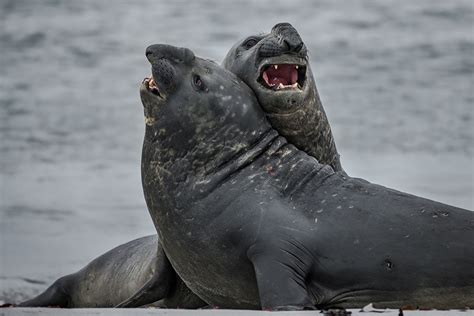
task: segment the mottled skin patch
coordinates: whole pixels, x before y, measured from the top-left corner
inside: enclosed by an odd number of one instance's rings
[[[142,159],[142,179],[146,202],[160,237],[163,248],[173,267],[188,288],[209,304],[223,308],[243,308],[279,310],[334,307],[361,307],[371,302],[377,307],[398,308],[405,305],[413,305],[422,308],[461,308],[474,305],[474,228],[474,216],[472,212],[400,192],[347,176],[341,171],[337,172],[290,144],[271,127],[252,92],[230,73],[210,62],[199,58],[186,58],[192,54],[182,49],[164,45],[154,45],[148,49],[150,62],[155,68],[155,60],[165,58],[173,64],[175,77],[173,89],[164,89],[167,103],[157,99],[144,87],[140,90],[144,106],[153,106],[156,110],[155,124],[146,128]],[[166,137],[156,137],[156,130],[167,129]],[[222,99],[220,85],[232,98]],[[160,82],[159,69],[153,72],[155,81]],[[433,217],[433,212],[449,215]],[[206,68],[212,70],[212,77],[205,72]],[[168,171],[155,168],[157,163]]]

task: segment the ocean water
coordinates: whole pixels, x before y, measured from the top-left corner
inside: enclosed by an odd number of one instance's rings
[[[310,52],[311,63],[321,97],[331,124],[343,165],[348,173],[387,186],[472,210],[474,191],[474,8],[471,0],[437,1],[335,1],[331,0],[307,1],[150,1],[52,1],[1,0],[0,8],[0,301],[17,301],[33,296],[60,276],[77,270],[99,254],[121,243],[155,232],[143,199],[140,180],[141,143],[144,131],[142,109],[138,94],[139,82],[151,71],[143,52],[150,43],[166,43],[190,48],[198,55],[221,61],[230,47],[238,40],[251,34],[269,31],[278,22],[291,22],[300,33]]]

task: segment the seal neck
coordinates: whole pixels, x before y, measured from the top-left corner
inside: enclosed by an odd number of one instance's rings
[[[170,136],[153,126],[147,126],[142,155],[142,179],[146,188],[149,183],[158,184],[162,190],[173,192],[184,190],[188,190],[191,184],[193,191],[206,193],[210,192],[230,175],[250,164],[270,146],[275,138],[279,136],[278,132],[272,129],[263,114],[252,116],[255,121],[244,123],[233,123],[225,124],[211,133],[208,131],[205,137],[186,139],[187,133],[176,132]]]
[[[224,181],[234,174],[251,164],[261,156],[269,151],[276,139],[280,137],[277,131],[271,128],[269,128],[249,146],[240,149],[228,156],[228,160],[212,161],[207,165],[207,172],[201,175],[203,180],[202,183],[208,183],[211,187],[207,188],[210,190],[218,186]]]
[[[338,154],[335,142],[330,125],[320,99],[315,84],[310,90],[310,94],[304,99],[305,102],[296,106],[298,110],[288,114],[271,113],[267,111],[267,115],[271,123],[289,142],[293,144],[299,149],[316,158],[320,163],[330,165],[336,171],[343,171],[340,161],[340,155]],[[312,78],[309,82],[314,82]]]

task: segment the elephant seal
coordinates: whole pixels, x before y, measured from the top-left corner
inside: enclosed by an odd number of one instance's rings
[[[154,268],[159,257],[156,252],[157,236],[146,236],[116,247],[94,260],[78,272],[65,276],[57,280],[44,292],[32,299],[19,304],[20,307],[45,307],[49,306],[70,307],[111,307],[128,298],[144,284],[153,273]],[[166,257],[161,257],[164,267],[167,263]],[[107,288],[113,288],[115,291],[108,291]],[[103,283],[103,287],[96,286]]]
[[[290,144],[271,127],[251,90],[236,77],[212,62],[197,57],[188,49],[154,44],[147,49],[147,56],[152,66],[152,78],[145,81],[140,90],[146,121],[142,158],[142,181],[146,202],[166,254],[176,272],[189,288],[209,305],[224,308],[261,308],[269,310],[338,307],[361,307],[371,302],[377,307],[398,308],[406,304],[423,308],[463,308],[474,304],[474,212],[443,204],[376,185],[361,179],[347,177]]]
[[[250,36],[234,45],[223,60],[222,65],[243,80],[255,93],[272,126],[291,143],[308,154],[316,158],[320,163],[329,165],[336,171],[343,171],[329,123],[320,99],[308,60],[307,48],[296,30],[290,23],[279,23],[274,26],[269,34],[257,35]]]
[[[149,235],[123,244],[109,251],[95,259],[86,266],[77,272],[58,279],[44,292],[32,299],[18,304],[17,307],[41,307],[56,306],[66,308],[113,307],[128,299],[143,287],[150,279],[155,278],[153,292],[160,298],[168,297],[168,300],[157,302],[155,306],[164,307],[197,308],[206,305],[198,297],[194,295],[179,281],[166,256],[162,251],[157,251],[159,238],[155,235]]]
[[[269,117],[274,127],[282,134],[294,139],[300,147],[321,162],[329,164],[337,171],[342,169],[329,124],[320,100],[308,61],[307,51],[297,31],[289,23],[281,23],[274,26],[269,34],[250,36],[234,45],[222,63],[224,67],[233,72],[248,84],[254,91],[262,107]],[[169,272],[161,266],[162,260],[157,259],[165,254],[155,237],[153,244],[146,238],[134,240],[134,247],[128,247],[127,244],[119,246],[120,252],[110,251],[98,258],[78,273],[72,274],[58,280],[48,289],[37,297],[20,304],[22,306],[46,306],[55,305],[63,307],[111,307],[136,307],[160,301],[158,305],[164,307],[196,308],[207,305],[189,290],[172,268]],[[123,254],[126,248],[129,257],[135,257],[135,252],[142,251],[149,254],[158,246],[156,258],[142,258],[154,262],[158,265],[150,269],[155,273],[140,287],[135,287],[137,291],[128,291],[129,295],[109,295],[116,290],[107,283],[102,283],[100,278],[95,278],[93,284],[90,278],[83,282],[84,276],[90,273],[107,274],[107,268],[122,258],[114,255],[118,253]],[[262,81],[262,69],[267,69],[266,79],[273,82],[286,79],[272,76],[271,66],[266,64],[270,60],[275,60],[280,63],[280,71],[292,63],[299,66],[298,73],[299,88],[269,89],[268,85]],[[113,281],[125,294],[125,289],[132,290],[127,282],[136,283],[135,279],[141,279],[146,270],[135,271],[132,275],[127,274],[128,266],[120,263],[115,266],[115,275],[120,276]],[[176,284],[168,284],[169,290],[163,290],[163,273],[168,273],[172,276],[166,280],[176,280]],[[294,112],[287,116],[288,104],[293,104]],[[87,300],[93,301],[93,305],[83,303]],[[84,291],[88,288],[94,288],[96,292],[88,291]],[[61,293],[61,299],[54,293]],[[58,288],[67,289],[59,292]],[[280,73],[273,71],[273,75]],[[256,62],[261,64],[258,68]]]
[[[113,307],[128,300],[139,291],[152,291],[157,298],[151,302],[147,301],[141,305],[157,302],[153,306],[173,308],[198,308],[207,305],[188,289],[176,274],[159,244],[157,235],[151,235],[136,239],[121,245],[107,252],[95,259],[86,266],[77,272],[60,278],[53,283],[48,289],[32,299],[22,302],[16,306],[21,307],[42,307],[55,306],[66,308]],[[142,285],[151,283],[153,279],[153,286],[145,290]]]

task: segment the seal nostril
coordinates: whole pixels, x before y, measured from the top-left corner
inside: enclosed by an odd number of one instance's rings
[[[283,42],[284,46],[285,44],[285,49],[290,52],[299,53],[302,49],[304,45],[305,44],[301,41],[289,39],[284,39]]]
[[[296,52],[300,52],[303,46],[303,43],[302,42],[300,43],[295,47],[294,51]]]
[[[285,46],[285,50],[288,51],[292,51],[292,48],[290,43],[286,38],[285,40],[284,38],[283,43]]]

